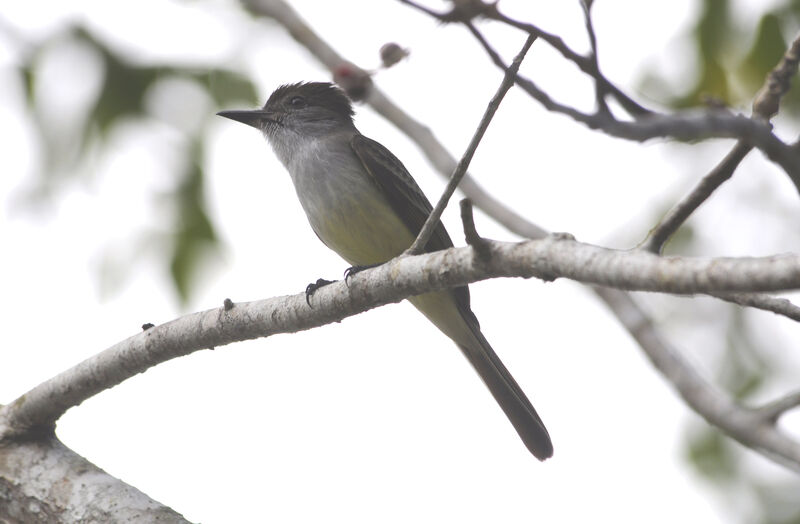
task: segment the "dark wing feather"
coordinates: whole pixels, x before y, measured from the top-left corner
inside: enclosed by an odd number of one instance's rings
[[[417,235],[432,210],[432,205],[401,162],[387,149],[379,143],[360,134],[356,134],[351,140],[351,147],[362,163],[367,172],[371,176],[387,198],[392,208],[402,220],[413,234]],[[425,252],[430,252],[450,248],[454,245],[440,220],[439,221],[430,240],[425,247]]]
[[[519,434],[525,444],[538,459],[543,460],[551,456],[553,452],[551,440],[542,421],[522,390],[481,333],[477,319],[471,310],[468,287],[462,286],[451,291],[462,317],[474,334],[478,343],[477,347],[459,346],[481,377]],[[414,235],[418,234],[432,209],[431,204],[403,165],[394,155],[380,144],[357,133],[351,141],[352,149],[361,161],[366,171],[374,180],[395,212]],[[453,244],[440,220],[425,248],[427,252],[450,248]]]
[[[357,133],[351,140],[351,147],[362,163],[366,171],[374,180],[386,197],[391,207],[413,234],[417,235],[433,209],[432,205],[399,159],[379,143]],[[433,233],[424,250],[430,252],[446,249],[454,245],[441,221],[438,221]],[[453,290],[457,302],[464,315],[477,326],[477,321],[469,306],[470,301],[468,288],[464,286]]]

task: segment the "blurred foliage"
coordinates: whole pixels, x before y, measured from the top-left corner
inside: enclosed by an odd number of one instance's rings
[[[196,83],[218,107],[258,103],[255,86],[247,77],[223,67],[196,68],[174,63],[150,64],[133,61],[82,26],[76,25],[28,47],[17,71],[26,89],[29,113],[41,140],[43,156],[38,186],[42,192],[59,191],[54,178],[86,176],[86,170],[77,169],[93,151],[102,151],[112,130],[127,120],[159,120],[145,108],[148,92],[161,81],[178,78]],[[800,26],[800,0],[785,0],[765,7],[757,18],[740,20],[734,0],[696,0],[700,8],[683,38],[694,51],[696,67],[680,93],[661,93],[662,102],[677,109],[701,105],[713,100],[732,106],[747,106],[783,53]],[[149,246],[134,242],[136,255],[139,249],[156,249],[180,299],[185,303],[191,296],[197,271],[219,248],[220,242],[207,211],[203,157],[205,130],[213,111],[195,128],[177,130],[183,134],[183,148],[168,198],[172,223],[162,225],[168,234],[142,235],[150,242]],[[687,432],[686,458],[697,473],[719,489],[722,499],[739,508],[738,496],[745,491],[753,502],[740,516],[741,522],[800,523],[800,482],[768,482],[753,474],[742,447],[704,423],[694,422]],[[66,133],[39,111],[37,65],[41,55],[67,41],[78,41],[98,56],[103,78],[83,120]],[[745,317],[733,312],[727,327],[727,352],[718,369],[717,382],[743,403],[761,391],[775,364],[758,357]],[[658,67],[642,75],[643,92],[658,93],[659,86],[671,85]],[[686,252],[695,239],[694,231],[687,225],[672,240],[668,249]],[[782,101],[782,113],[796,116],[800,108],[800,90],[794,87]],[[123,258],[121,266],[137,262],[135,257]],[[670,60],[693,61],[671,55]]]
[[[218,107],[243,103],[254,105],[258,103],[255,85],[247,78],[236,72],[220,68],[197,69],[175,64],[158,65],[136,63],[113,49],[82,26],[73,26],[53,36],[28,52],[18,69],[25,86],[28,105],[43,147],[44,156],[38,182],[31,193],[48,194],[57,189],[54,178],[81,176],[83,170],[77,169],[98,146],[102,150],[113,129],[128,119],[159,119],[146,110],[146,95],[157,83],[174,78],[192,81],[201,87]],[[207,213],[204,192],[205,174],[202,154],[206,126],[211,118],[203,118],[201,126],[187,130],[178,129],[187,145],[180,153],[179,165],[185,166],[182,171],[173,174],[176,189],[167,204],[172,210],[173,223],[162,225],[169,232],[166,247],[163,235],[147,235],[154,241],[144,249],[154,249],[162,253],[178,297],[184,305],[190,297],[198,268],[219,248],[219,240]],[[75,123],[68,131],[53,126],[53,119],[40,110],[41,104],[36,86],[38,59],[46,52],[69,41],[88,47],[101,60],[102,81],[83,121]]]
[[[642,91],[657,94],[661,102],[670,107],[681,109],[709,104],[721,104],[748,110],[755,95],[800,29],[800,0],[785,0],[768,6],[755,18],[742,17],[735,0],[698,0],[699,8],[694,20],[682,38],[694,52],[694,67],[682,91],[666,93],[661,86],[669,85],[669,80],[657,67],[643,73]],[[800,524],[800,481],[795,477],[778,479],[763,474],[748,450],[704,422],[694,419],[686,431],[685,457],[690,466],[717,491],[729,516],[737,522],[773,524]],[[753,327],[747,322],[750,312],[729,305],[725,350],[716,365],[715,383],[745,405],[763,398],[770,380],[781,367],[788,365],[775,355],[764,357],[764,340],[753,340]],[[667,252],[691,252],[697,240],[690,225],[685,225],[667,246]],[[800,115],[800,91],[795,78],[792,88],[781,101],[781,115],[796,118]]]
[[[800,27],[800,0],[788,0],[773,6],[754,20],[737,20],[734,15],[736,2],[732,0],[700,0],[701,8],[686,38],[695,50],[697,66],[688,90],[678,94],[661,93],[663,103],[675,108],[695,107],[713,102],[733,106],[749,106],[754,95],[763,84],[767,74],[778,62]],[[794,86],[784,99],[781,110],[795,116],[800,112],[800,90]],[[645,90],[655,92],[664,79],[659,71],[653,70],[644,75],[643,84]]]
[[[201,163],[197,160],[202,158],[202,144],[197,142],[191,154],[191,166],[188,170],[176,193],[176,204],[180,210],[179,219],[174,230],[170,268],[170,273],[175,286],[181,297],[188,297],[191,291],[192,277],[198,264],[204,259],[205,255],[204,251],[211,246],[216,246],[218,242],[214,229],[205,211],[204,201],[204,174]]]
[[[752,462],[745,460],[747,451],[740,445],[706,424],[693,423],[687,432],[686,458],[695,470],[712,485],[716,487],[725,500],[728,511],[736,514],[740,522],[758,522],[766,524],[800,524],[800,482],[795,478],[784,480],[772,479],[755,473]],[[775,363],[764,358],[758,348],[759,344],[751,336],[752,330],[747,321],[747,311],[731,306],[727,334],[727,351],[717,371],[716,383],[745,405],[756,395],[767,380],[775,371]]]

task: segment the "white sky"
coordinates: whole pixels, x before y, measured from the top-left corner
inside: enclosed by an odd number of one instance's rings
[[[389,306],[319,329],[205,351],[161,365],[71,410],[59,423],[58,434],[65,443],[98,465],[193,520],[206,523],[283,522],[722,522],[731,517],[683,462],[681,438],[692,415],[601,304],[581,286],[568,282],[497,280],[472,285],[473,305],[486,335],[542,414],[554,441],[556,457],[542,464],[533,459],[457,349],[408,304]],[[0,42],[0,133],[6,145],[3,156],[0,290],[5,348],[0,354],[0,402],[7,402],[38,383],[134,333],[146,322],[161,323],[181,315],[159,257],[139,252],[136,235],[145,227],[163,231],[164,211],[151,193],[172,187],[170,149],[181,145],[174,131],[134,123],[115,134],[113,153],[92,163],[90,176],[68,187],[45,215],[27,212],[15,203],[34,167],[37,149],[19,103],[20,89],[8,68],[14,56],[7,42]],[[710,144],[706,160],[664,143],[640,146],[606,138],[544,111],[515,89],[504,102],[470,168],[489,191],[540,225],[600,244],[616,238],[624,248],[643,237],[657,213],[711,166],[728,145]],[[220,118],[212,127],[207,154],[208,204],[227,251],[199,282],[191,310],[218,307],[226,296],[238,302],[298,292],[318,277],[337,278],[347,265],[318,242],[305,221],[288,177],[257,132]],[[441,27],[394,1],[304,1],[292,2],[319,33],[347,58],[368,68],[377,64],[377,48],[389,40],[411,48],[411,59],[377,77],[376,83],[413,115],[428,124],[455,155],[460,155],[501,78],[461,27]],[[328,79],[328,75],[274,23],[251,23],[229,2],[67,2],[29,0],[4,7],[3,18],[23,32],[43,34],[70,19],[83,19],[133,55],[150,60],[179,57],[200,64],[221,60],[256,76],[264,99],[281,82]],[[664,59],[681,50],[675,43],[697,2],[597,2],[596,19],[602,64],[608,75],[633,94],[644,65],[656,64],[679,85],[691,66]],[[537,43],[522,68],[562,100],[589,107],[591,88],[542,45]],[[365,107],[356,114],[360,131],[392,148],[434,200],[444,185],[410,142]],[[561,34],[581,50],[585,40],[577,2],[506,0],[504,10]],[[113,295],[102,293],[97,274],[105,251],[116,247],[121,263],[135,259],[128,282]],[[796,196],[774,168],[754,160],[771,204],[797,210]],[[711,249],[739,253],[775,249],[744,228],[736,241],[711,239]],[[485,33],[510,58],[525,37],[488,26]],[[193,122],[168,93],[152,102],[153,112],[173,111],[175,122]],[[487,237],[515,238],[479,213],[478,230]],[[451,205],[444,219],[456,243],[463,243],[456,205]],[[799,330],[764,315],[757,318],[789,341]],[[714,225],[732,205],[705,206],[698,221]],[[675,341],[684,351],[703,351],[688,339]],[[739,13],[750,13],[763,2],[741,2]],[[748,190],[749,181],[733,181],[734,193]],[[674,304],[655,318],[676,316]],[[200,103],[205,116],[217,109]]]

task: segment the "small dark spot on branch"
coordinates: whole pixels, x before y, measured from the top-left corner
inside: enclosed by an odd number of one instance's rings
[[[554,232],[549,235],[553,240],[560,241],[574,241],[576,240],[575,236],[570,233],[564,232]]]
[[[146,323],[141,326],[141,327],[143,331],[146,331],[154,327],[155,327],[155,325],[151,323]]]
[[[225,311],[229,311],[234,308],[235,305],[233,301],[229,298],[225,298],[223,302],[223,307]]]

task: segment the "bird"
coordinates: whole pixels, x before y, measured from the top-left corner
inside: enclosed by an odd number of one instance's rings
[[[220,111],[218,115],[253,127],[261,131],[292,179],[298,198],[312,229],[323,243],[352,266],[348,271],[351,275],[363,268],[379,265],[401,254],[412,244],[432,209],[431,204],[403,164],[388,148],[360,133],[355,126],[353,104],[343,90],[330,82],[301,82],[278,86],[261,109]],[[410,303],[457,345],[485,384],[529,451],[540,461],[553,456],[553,445],[547,429],[529,400],[482,333],[477,319],[471,308],[468,286],[460,286],[452,289],[427,293],[409,298]],[[437,221],[433,234],[424,248],[425,253],[451,248],[453,243],[441,221]],[[307,297],[318,287],[329,282],[321,279],[307,288]]]

